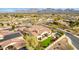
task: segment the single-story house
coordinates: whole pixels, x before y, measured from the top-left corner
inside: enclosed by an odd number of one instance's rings
[[[6,31],[1,31],[0,34],[0,49],[5,50],[17,50],[25,46],[25,42],[21,33],[20,32],[16,32]]]
[[[38,40],[42,40],[43,38],[47,37],[51,34],[51,30],[49,28],[39,25],[34,25],[29,28],[23,30],[26,32],[29,32],[30,33],[36,37],[37,37]]]

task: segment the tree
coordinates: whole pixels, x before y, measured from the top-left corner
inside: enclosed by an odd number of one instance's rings
[[[16,29],[15,28],[15,25],[12,25],[12,30]]]
[[[32,36],[25,35],[24,38],[26,42],[26,48],[29,49],[35,49],[38,45],[38,41],[36,37]]]
[[[4,24],[2,23],[0,23],[0,26],[4,26]]]

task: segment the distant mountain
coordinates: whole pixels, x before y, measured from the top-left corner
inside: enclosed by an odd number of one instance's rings
[[[22,8],[20,8],[18,9],[18,8],[11,9],[11,8],[10,9],[5,9],[5,11],[0,11],[0,13],[79,13],[79,9],[77,8],[77,9],[73,9],[73,8],[65,8],[64,10],[63,8],[56,8],[54,9],[54,8],[24,8],[22,9]],[[3,8],[2,10],[4,10]],[[7,12],[6,10],[8,10]],[[10,11],[9,11],[10,10]]]
[[[79,13],[79,10],[71,9],[67,8],[69,9],[54,9],[49,8],[39,11],[41,13],[59,13],[57,12],[62,13]]]
[[[66,8],[68,9],[63,9],[59,8],[59,9],[47,8],[43,9],[35,8],[30,8],[32,9],[24,10],[16,10],[17,13],[59,13],[57,12],[62,13],[79,13],[79,10],[72,9]]]

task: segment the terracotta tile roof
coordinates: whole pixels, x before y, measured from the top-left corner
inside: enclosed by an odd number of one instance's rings
[[[23,39],[22,39],[14,38],[16,39],[12,39],[5,41],[0,42],[0,44],[3,48],[4,47],[9,44],[14,43],[16,43],[13,45],[17,48],[18,48],[22,46],[24,46],[25,42]]]
[[[37,25],[35,25],[28,29],[29,31],[30,32],[34,35],[36,36],[40,35],[44,32],[48,32],[51,33],[51,30],[50,29],[43,26]]]
[[[2,32],[4,33],[0,33],[0,34],[4,36],[4,37],[3,41],[0,41],[0,45],[3,47],[4,47],[12,43],[16,43],[14,44],[13,44],[17,49],[21,48],[25,46],[25,42],[21,34],[19,33],[21,32]],[[7,35],[7,33],[8,33],[8,34]]]

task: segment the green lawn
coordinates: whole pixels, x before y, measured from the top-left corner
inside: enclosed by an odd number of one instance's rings
[[[41,44],[43,47],[47,47],[50,43],[51,45],[52,39],[52,37],[48,37],[48,38],[41,42]]]

